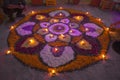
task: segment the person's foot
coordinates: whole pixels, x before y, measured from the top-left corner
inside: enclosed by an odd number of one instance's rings
[[[15,16],[20,17],[25,17],[25,15],[23,14],[18,14]]]

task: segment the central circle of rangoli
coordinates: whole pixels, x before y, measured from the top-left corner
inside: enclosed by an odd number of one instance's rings
[[[105,29],[105,27],[102,22],[99,21],[95,18],[90,15],[83,12],[80,12],[69,9],[62,10],[56,9],[51,9],[49,10],[45,10],[36,12],[28,14],[27,16],[20,21],[13,25],[15,28],[10,30],[11,31],[8,37],[8,41],[10,49],[15,57],[24,63],[32,67],[47,71],[52,68],[52,69],[56,69],[59,72],[65,71],[69,71],[82,68],[85,66],[101,60],[100,54],[101,55],[106,54],[109,42],[109,38],[108,33]]]
[[[54,34],[64,34],[68,32],[69,28],[66,24],[61,23],[57,23],[52,25],[49,27],[50,32]]]

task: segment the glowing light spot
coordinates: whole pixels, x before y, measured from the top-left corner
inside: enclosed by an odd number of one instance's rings
[[[51,33],[49,37],[52,38],[55,36],[52,34]]]
[[[60,13],[59,12],[59,16],[62,16],[64,14]]]
[[[89,29],[87,28],[85,28],[85,31],[89,31]]]
[[[109,31],[109,28],[106,28],[106,31]]]
[[[11,25],[10,30],[13,30],[14,28],[14,26],[12,26]]]
[[[35,11],[31,11],[31,14],[35,14]]]
[[[80,40],[80,45],[84,45],[85,43],[85,41],[83,39],[81,42]]]
[[[84,13],[88,15],[90,13],[88,12]]]
[[[58,52],[60,50],[58,48],[54,48],[54,52]]]
[[[6,54],[11,54],[11,51],[9,50],[8,49]]]
[[[30,44],[34,44],[35,42],[35,40],[33,39],[31,39],[29,40]]]
[[[48,32],[48,29],[46,28],[43,30],[46,32]]]
[[[54,69],[53,69],[49,72],[50,76],[56,76],[57,74],[56,70]]]
[[[96,20],[101,21],[103,21],[99,18]]]
[[[65,35],[61,34],[60,36],[61,38],[65,38]]]
[[[79,21],[83,20],[83,16],[75,16],[74,18]]]
[[[59,7],[59,9],[63,9],[63,7]]]

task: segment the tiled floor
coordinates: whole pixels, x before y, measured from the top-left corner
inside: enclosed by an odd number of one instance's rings
[[[85,68],[84,69],[71,72],[60,73],[60,75],[55,77],[53,77],[49,79],[47,79],[47,72],[45,72],[30,68],[29,67],[24,65],[18,61],[11,55],[5,55],[5,51],[8,49],[7,38],[7,37],[9,33],[9,26],[13,25],[15,22],[11,23],[7,23],[6,21],[1,25],[0,26],[0,80],[120,80],[120,55],[113,51],[111,47],[112,42],[111,44],[110,44],[108,52],[108,56],[110,56],[110,58],[106,61],[101,61],[95,64]],[[85,5],[80,4],[78,5],[65,5],[61,4],[53,7],[58,7],[62,6],[64,8],[71,8],[77,10],[86,11],[90,12],[93,16],[101,18],[105,24],[106,25],[109,27],[110,24],[116,21],[120,20],[120,13],[118,13],[114,11],[102,10],[98,8]],[[27,11],[25,13],[26,15],[29,11],[33,10],[36,10],[52,8],[52,5],[51,7],[41,6],[29,6]],[[16,22],[19,21],[19,19],[16,19]]]

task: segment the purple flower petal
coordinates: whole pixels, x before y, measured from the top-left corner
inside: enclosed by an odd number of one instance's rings
[[[71,29],[69,32],[70,35],[75,36],[80,36],[82,34],[79,30],[75,29]]]

